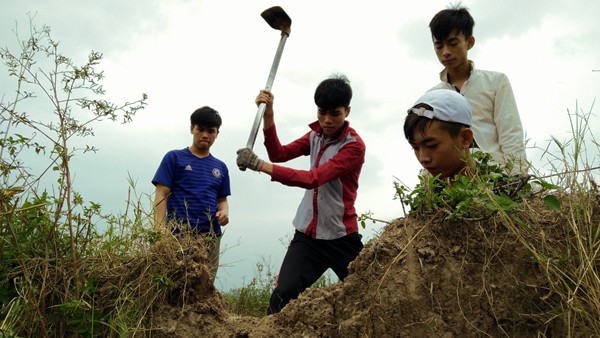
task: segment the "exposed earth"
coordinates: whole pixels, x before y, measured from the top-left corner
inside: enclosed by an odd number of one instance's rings
[[[350,274],[344,281],[325,288],[309,289],[287,305],[280,314],[260,318],[236,316],[229,311],[226,303],[220,294],[207,280],[207,269],[199,252],[184,281],[168,304],[159,304],[157,310],[161,315],[151,325],[157,329],[152,336],[165,337],[445,337],[564,337],[563,323],[549,315],[552,295],[547,288],[548,281],[518,238],[504,226],[502,217],[496,216],[483,220],[444,221],[442,213],[425,216],[400,218],[386,226],[379,236],[368,241],[360,255],[350,266]],[[553,212],[533,213],[525,211],[519,216],[530,227],[529,232],[540,234],[549,241],[561,233],[554,224],[559,216]],[[538,205],[524,205],[524,209],[544,208]],[[182,302],[181,292],[186,294]]]

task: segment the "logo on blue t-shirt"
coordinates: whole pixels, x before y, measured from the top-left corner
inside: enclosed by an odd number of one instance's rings
[[[213,168],[212,171],[213,176],[218,179],[219,178],[221,177],[221,171],[217,168]]]
[[[192,171],[192,169],[191,165],[188,164],[185,168],[186,171]]]

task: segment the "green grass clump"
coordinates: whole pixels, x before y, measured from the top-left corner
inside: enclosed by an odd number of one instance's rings
[[[246,284],[239,288],[231,290],[223,294],[224,298],[228,303],[231,311],[237,315],[246,316],[261,317],[266,315],[269,304],[270,296],[275,283],[276,276],[272,271],[270,265],[263,259],[256,264],[256,275]]]
[[[15,90],[0,97],[0,335],[5,336],[63,336],[68,335],[105,336],[125,334],[138,327],[146,307],[137,301],[143,298],[138,292],[134,299],[128,298],[137,291],[127,286],[105,303],[97,292],[102,284],[98,273],[109,262],[123,262],[137,250],[143,251],[149,244],[142,226],[142,214],[139,201],[128,199],[126,212],[121,215],[106,215],[99,204],[85,199],[74,187],[70,160],[75,156],[97,151],[95,147],[84,143],[86,138],[93,135],[92,125],[101,121],[122,119],[125,124],[145,105],[146,97],[120,105],[104,100],[104,90],[101,84],[104,74],[97,69],[103,54],[92,51],[85,62],[77,64],[60,52],[59,43],[52,38],[48,27],[37,28],[31,21],[27,38],[14,49],[0,47],[0,58],[5,69],[8,81],[14,81]],[[52,192],[42,188],[52,186]]]
[[[223,294],[224,298],[228,303],[231,311],[236,314],[242,316],[262,317],[266,315],[269,304],[270,296],[275,284],[276,277],[267,261],[264,258],[256,264],[256,269],[255,276],[246,284],[239,288],[231,290]],[[309,288],[320,288],[329,286],[335,283],[326,272]]]

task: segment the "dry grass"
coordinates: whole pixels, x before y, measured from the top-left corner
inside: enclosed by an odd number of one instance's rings
[[[69,336],[77,333],[106,336],[121,336],[145,335],[153,328],[157,305],[167,305],[183,308],[187,303],[202,302],[216,291],[209,281],[208,260],[204,240],[191,238],[179,239],[166,235],[155,242],[131,255],[117,255],[108,250],[98,251],[95,255],[80,259],[75,274],[71,264],[59,264],[55,261],[41,258],[26,259],[26,265],[17,267],[11,271],[18,294],[7,308],[0,331],[21,336]],[[73,275],[82,278],[81,296],[75,297]]]

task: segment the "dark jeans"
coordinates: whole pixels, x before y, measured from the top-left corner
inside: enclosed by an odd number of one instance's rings
[[[296,231],[285,256],[273,291],[270,298],[270,304],[266,314],[278,313],[291,299],[297,298],[299,294],[316,282],[327,269],[331,268],[342,282],[348,274],[348,264],[358,256],[363,247],[360,233],[353,233],[337,239],[331,240],[314,239],[301,232]]]

